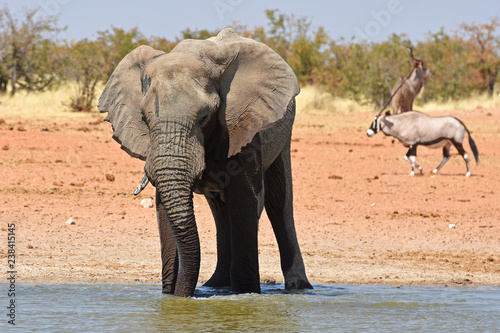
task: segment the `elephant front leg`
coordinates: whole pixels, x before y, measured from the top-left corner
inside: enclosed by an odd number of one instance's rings
[[[231,260],[230,277],[232,290],[239,293],[260,293],[260,281],[258,255],[258,221],[263,208],[263,195],[264,197],[262,162],[259,137],[257,137],[241,152],[229,160],[226,170],[231,170],[229,183],[225,190],[226,199],[230,224],[231,250]]]
[[[234,292],[241,293],[260,293],[260,280],[258,256],[258,239],[259,201],[258,197],[263,195],[263,192],[257,193],[257,197],[251,197],[255,194],[250,189],[242,187],[228,190],[228,198],[230,222],[231,252],[230,276],[231,288]]]
[[[164,293],[173,294],[177,278],[179,261],[176,243],[171,226],[167,218],[165,207],[161,202],[159,194],[157,190],[156,197],[156,202],[157,218],[159,230],[161,247],[162,273],[162,292]]]
[[[222,199],[220,193],[214,192],[209,192],[205,196],[210,207],[215,221],[217,233],[217,263],[215,272],[209,280],[203,284],[204,286],[213,287],[227,287],[231,286],[230,276],[231,260],[231,240],[229,220],[227,205]]]

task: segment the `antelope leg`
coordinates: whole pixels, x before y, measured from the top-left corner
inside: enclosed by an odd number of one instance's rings
[[[415,171],[415,167],[417,167],[422,175],[423,171],[423,168],[419,165],[416,162],[416,146],[410,146],[410,147],[407,153],[404,157],[405,160],[409,162],[412,166],[412,170],[410,174],[412,176],[413,176]]]
[[[443,147],[443,159],[439,165],[438,167],[433,170],[433,173],[437,173],[444,165],[450,158],[450,150],[451,144],[449,143]]]
[[[471,175],[470,169],[469,158],[468,154],[466,153],[464,153],[463,157],[466,163],[467,171],[466,175],[465,176],[467,177]]]
[[[450,158],[449,156],[444,156],[442,161],[441,162],[438,167],[433,170],[433,173],[437,173],[444,165]]]
[[[459,153],[464,159],[466,163],[467,170],[466,177],[470,176],[470,171],[469,156],[465,151],[462,144],[463,143],[452,141],[453,144],[458,151]]]

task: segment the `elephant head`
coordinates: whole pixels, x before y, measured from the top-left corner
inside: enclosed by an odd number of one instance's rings
[[[197,281],[200,262],[200,247],[193,209],[193,191],[209,160],[222,160],[237,154],[259,132],[268,128],[284,117],[288,104],[300,91],[294,72],[279,55],[262,43],[240,36],[232,29],[225,29],[216,36],[205,40],[183,40],[168,54],[146,46],[140,46],[123,58],[109,79],[99,101],[98,107],[101,112],[108,112],[106,120],[111,122],[114,132],[113,137],[129,155],[146,161],[145,170],[148,179],[157,189],[158,201],[165,207],[166,217],[172,229],[178,253],[178,273],[174,290],[174,295],[189,296],[193,294]]]

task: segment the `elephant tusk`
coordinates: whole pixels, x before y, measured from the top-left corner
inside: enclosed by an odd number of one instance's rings
[[[148,185],[149,181],[146,175],[144,175],[138,186],[136,188],[134,192],[134,195],[137,195]]]

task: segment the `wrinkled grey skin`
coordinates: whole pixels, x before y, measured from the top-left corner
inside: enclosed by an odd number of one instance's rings
[[[181,296],[193,296],[198,277],[200,265],[200,246],[193,208],[193,192],[204,194],[212,210],[217,229],[218,261],[216,271],[206,285],[216,287],[229,286],[236,292],[260,292],[257,241],[257,225],[264,206],[270,219],[278,242],[286,288],[312,288],[307,279],[294,227],[290,157],[291,131],[295,113],[295,97],[299,91],[297,80],[292,70],[276,53],[263,44],[237,35],[233,29],[225,29],[216,37],[205,40],[185,40],[167,54],[144,45],[134,50],[123,59],[112,74],[100,98],[98,107],[101,112],[108,112],[107,120],[112,123],[115,138],[130,155],[145,160],[145,171],[148,179],[156,188],[156,205],[161,244],[163,292]]]

